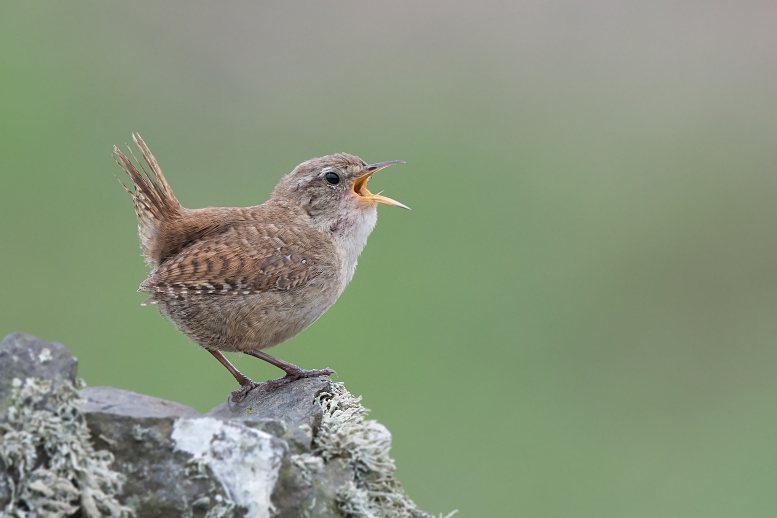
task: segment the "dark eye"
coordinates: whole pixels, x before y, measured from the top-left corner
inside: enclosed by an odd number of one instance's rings
[[[329,172],[325,174],[325,178],[328,183],[332,185],[335,185],[339,183],[340,179],[339,175],[333,172]]]

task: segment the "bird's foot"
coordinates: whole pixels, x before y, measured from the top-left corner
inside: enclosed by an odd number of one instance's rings
[[[329,376],[338,374],[333,369],[329,368],[314,370],[307,370],[296,367],[298,368],[286,370],[286,376],[280,380],[288,379],[288,381],[293,381],[304,378],[311,378],[323,376]],[[272,381],[278,381],[277,379]]]
[[[243,401],[251,391],[263,385],[262,383],[257,383],[245,377],[245,382],[241,383],[241,387],[237,390],[232,392],[227,402],[230,407],[230,410],[234,410],[231,405],[234,403],[239,403]]]
[[[257,389],[262,392],[271,392],[282,386],[297,380],[307,378],[313,378],[323,376],[330,376],[337,373],[333,369],[329,368],[314,370],[308,370],[297,368],[295,369],[288,369],[285,376],[281,378],[260,383],[256,383],[246,377],[245,383],[241,384],[241,388],[231,393],[228,402],[231,410],[231,403],[239,404],[247,397],[249,393]]]
[[[314,370],[307,370],[299,368],[294,369],[288,369],[286,372],[286,376],[278,379],[268,381],[262,384],[261,390],[266,391],[272,391],[279,387],[300,379],[309,378],[313,378],[323,376],[330,376],[337,373],[333,369],[329,368]]]

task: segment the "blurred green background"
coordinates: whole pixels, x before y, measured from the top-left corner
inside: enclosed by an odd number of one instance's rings
[[[413,207],[412,213],[384,206],[353,282],[333,309],[308,330],[272,352],[305,368],[331,367],[393,433],[399,478],[420,508],[437,513],[459,508],[462,516],[605,517],[777,516],[777,271],[777,151],[777,8],[773,2],[482,1],[478,2],[78,2],[4,2],[0,10],[0,143],[2,166],[0,189],[0,335],[20,330],[66,344],[80,359],[80,373],[90,385],[111,385],[184,402],[204,411],[224,401],[235,382],[211,356],[187,340],[134,290],[145,277],[130,199],[115,182],[111,148],[137,131],[146,139],[184,206],[249,206],[265,201],[279,177],[307,158],[345,150],[373,162],[401,158],[408,163],[379,174],[370,186]],[[279,370],[244,356],[236,365],[255,380],[277,377]]]

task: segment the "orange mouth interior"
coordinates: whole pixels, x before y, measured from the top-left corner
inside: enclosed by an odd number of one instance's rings
[[[361,177],[356,180],[353,185],[353,190],[356,195],[363,197],[369,197],[373,195],[367,188],[367,184],[369,179],[373,173],[369,173]]]
[[[374,167],[374,170],[371,171],[355,180],[352,187],[354,195],[374,203],[382,203],[403,208],[409,210],[409,207],[397,201],[379,194],[372,194],[367,188],[367,184],[371,176],[376,172],[384,168],[397,163],[402,163],[399,161],[393,161],[391,162],[385,162],[378,164],[374,164],[368,167]]]

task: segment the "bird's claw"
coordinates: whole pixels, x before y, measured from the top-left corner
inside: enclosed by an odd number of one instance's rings
[[[247,396],[251,391],[263,385],[263,383],[258,383],[248,380],[248,382],[242,385],[240,389],[233,391],[227,401],[229,406],[230,410],[235,411],[232,407],[232,403],[238,404],[242,402]]]

